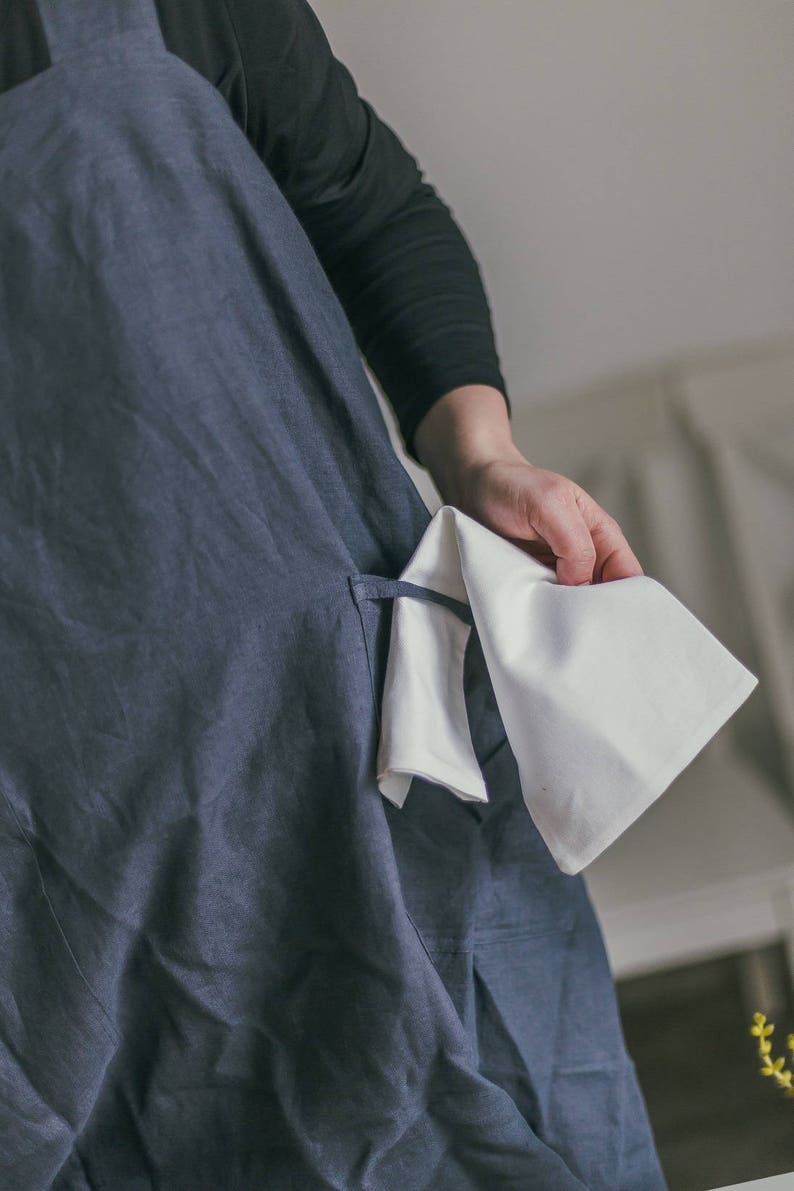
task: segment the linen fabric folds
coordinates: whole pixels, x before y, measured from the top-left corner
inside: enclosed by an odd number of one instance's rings
[[[509,743],[517,761],[524,801],[561,871],[574,875],[592,861],[656,800],[752,692],[759,680],[661,583],[647,575],[576,587],[559,584],[554,570],[454,507],[445,505],[436,512],[400,577],[406,594],[396,594],[383,698],[382,723],[377,762],[379,788],[397,806],[403,805],[414,775],[442,785],[464,800],[487,801],[488,791],[470,737],[463,686],[465,650],[472,623],[477,629]],[[445,603],[428,597],[432,592],[449,598]]]
[[[464,690],[473,746],[492,798],[479,808],[422,779],[401,811],[381,796],[376,775],[378,728],[393,600],[388,594],[432,520],[392,447],[348,320],[298,220],[213,85],[165,49],[153,0],[39,0],[53,65],[0,97],[0,956],[0,1186],[18,1191],[219,1191],[471,1191],[536,1188],[563,1191],[665,1191],[635,1067],[626,1049],[604,945],[582,878],[561,874],[523,804],[518,774],[475,634],[466,647]]]

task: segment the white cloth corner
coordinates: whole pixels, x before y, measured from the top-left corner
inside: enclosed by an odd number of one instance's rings
[[[575,875],[598,856],[658,798],[751,693],[759,681],[664,585],[646,575],[579,587],[559,584],[555,571],[451,505],[437,510],[400,578],[470,605],[508,742],[516,760],[524,801],[560,870]],[[401,808],[414,775],[447,787],[461,799],[487,801],[488,791],[472,745],[464,695],[464,654],[471,628],[446,605],[399,594],[394,600],[381,718],[376,780],[383,795]]]

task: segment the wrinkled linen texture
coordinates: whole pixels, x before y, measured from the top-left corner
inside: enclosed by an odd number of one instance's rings
[[[356,575],[398,576],[430,516],[393,450],[348,322],[301,226],[214,87],[165,49],[151,0],[39,0],[53,65],[0,97],[0,645],[3,673],[0,719],[0,1184],[11,1191],[288,1190],[538,1188],[550,1191],[657,1191],[664,1187],[641,1094],[625,1047],[601,936],[581,879],[558,872],[527,813],[475,634],[467,650],[466,705],[493,801],[477,810],[420,781],[401,810],[387,804],[374,780],[379,710],[392,601],[356,599]]]

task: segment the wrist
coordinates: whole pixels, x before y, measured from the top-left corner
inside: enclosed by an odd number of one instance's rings
[[[504,396],[500,390],[487,385],[472,384],[455,388],[435,401],[418,425],[414,437],[416,453],[423,466],[427,468],[444,501],[453,504],[461,503],[467,483],[476,471],[493,461],[516,460],[526,462],[513,441],[509,416]]]

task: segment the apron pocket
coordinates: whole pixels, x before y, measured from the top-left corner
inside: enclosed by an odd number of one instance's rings
[[[379,728],[381,721],[381,709],[390,637],[395,581],[382,577],[356,574],[348,577],[349,586],[359,616],[369,672],[374,706]]]
[[[470,608],[462,602],[426,587],[401,580],[373,574],[358,573],[347,576],[351,594],[359,614],[371,679],[373,699],[379,726],[391,632],[394,596],[407,596],[443,605],[451,609],[469,625],[473,624]]]

